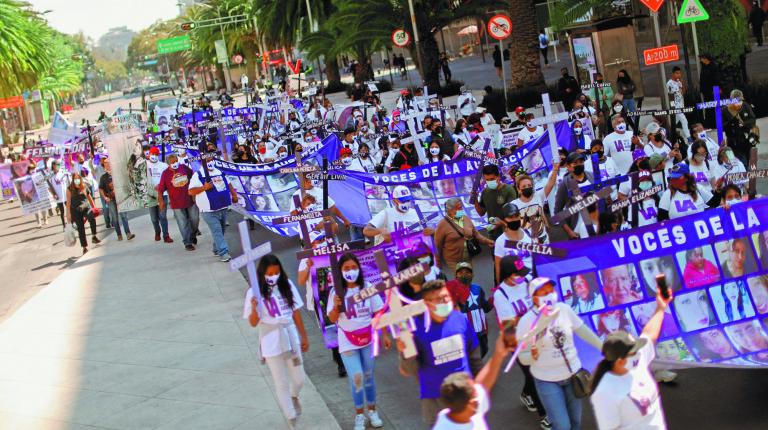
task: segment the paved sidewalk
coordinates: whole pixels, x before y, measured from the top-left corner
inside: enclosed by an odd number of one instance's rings
[[[138,237],[133,241],[117,242],[113,235],[94,247],[0,325],[0,429],[27,430],[94,429],[275,429],[288,428],[275,400],[268,368],[259,364],[255,349],[257,334],[240,316],[245,283],[240,273],[234,273],[210,254],[209,234],[204,226],[199,250],[187,253],[178,242],[170,245],[151,241],[151,225],[147,216],[132,220],[131,227]],[[297,427],[301,429],[336,429],[340,428],[308,377],[301,395],[304,410]],[[174,220],[169,220],[175,234]]]

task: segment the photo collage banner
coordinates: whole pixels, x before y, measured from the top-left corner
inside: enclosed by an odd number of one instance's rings
[[[655,309],[656,274],[664,274],[674,298],[665,316],[657,349],[657,360],[674,367],[705,366],[768,367],[768,197],[731,206],[729,210],[720,208],[632,230],[576,241],[560,242],[555,245],[569,252],[567,258],[535,255],[535,264],[538,275],[548,277],[557,283],[561,300],[570,305],[599,337],[604,338],[609,332],[620,329],[639,335]],[[584,343],[578,350],[588,370],[600,360],[600,353]]]

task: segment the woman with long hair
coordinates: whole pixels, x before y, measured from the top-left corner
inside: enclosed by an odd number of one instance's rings
[[[604,308],[604,301],[598,290],[590,284],[584,274],[578,274],[570,277],[570,283],[573,294],[573,299],[571,306],[574,310],[576,312],[580,314]]]
[[[726,320],[722,322],[730,322],[743,319],[754,314],[751,304],[747,295],[746,287],[743,280],[727,282],[719,287],[722,304],[725,315],[720,315],[720,318]]]
[[[90,190],[91,188],[82,177],[80,173],[72,173],[72,181],[67,188],[66,205],[66,212],[68,216],[68,223],[75,224],[77,229],[81,246],[84,254],[88,251],[87,246],[88,246],[85,229],[85,220],[89,222],[92,237],[91,237],[93,244],[99,244],[100,241],[96,235],[96,224],[94,216],[94,211],[95,205]]]
[[[692,174],[689,166],[685,163],[680,163],[675,166],[669,171],[668,178],[668,188],[663,194],[658,204],[659,208],[658,221],[677,218],[701,212],[710,207],[718,207],[720,199],[707,190],[697,187],[696,180]]]
[[[257,266],[257,288],[248,288],[245,299],[243,317],[248,319],[251,326],[259,328],[259,349],[261,358],[268,366],[274,383],[277,400],[284,415],[292,427],[301,411],[299,394],[304,382],[304,373],[302,355],[309,349],[309,342],[299,309],[303,306],[300,294],[293,282],[288,277],[279,259],[272,253],[261,258]]]
[[[625,111],[631,113],[636,111],[636,104],[634,98],[634,93],[636,89],[636,86],[629,74],[624,68],[618,71],[616,83],[617,83],[617,93],[622,96],[622,103]],[[637,119],[632,119],[632,127],[637,130]]]
[[[351,306],[349,299],[360,293],[361,288],[369,287],[365,280],[358,258],[349,252],[342,255],[338,263],[342,274],[341,287],[330,291],[327,306],[327,313],[331,322],[337,324],[339,351],[347,372],[349,384],[356,412],[354,430],[365,430],[366,420],[369,420],[372,427],[377,428],[382,427],[383,423],[376,409],[376,388],[374,376],[374,361],[372,337],[373,332],[372,321],[373,314],[385,307],[380,295],[375,295]],[[391,340],[384,333],[383,342],[386,348],[391,347]],[[364,412],[365,402],[369,410],[367,418]],[[337,295],[337,290],[341,290],[341,294]],[[347,305],[341,311],[343,303]]]
[[[639,339],[624,331],[613,332],[606,338],[602,348],[603,359],[599,363],[593,375],[591,401],[599,429],[634,428],[645,428],[662,429],[666,428],[657,385],[649,368],[651,362],[655,357],[655,346],[660,334],[665,311],[673,297],[663,298],[657,290],[656,303],[656,311],[645,326]]]

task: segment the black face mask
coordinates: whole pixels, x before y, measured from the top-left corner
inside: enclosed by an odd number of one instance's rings
[[[642,160],[638,165],[638,167],[642,170],[650,170],[650,164],[649,160],[645,159],[647,160]]]
[[[604,155],[604,151],[597,151],[592,154],[597,154],[599,159],[602,159]]]
[[[532,187],[528,187],[521,190],[521,193],[524,197],[529,198],[534,195],[534,191]]]
[[[593,213],[591,212],[596,212],[598,208],[597,207],[597,203],[593,203],[593,204],[588,206],[587,208],[588,212]]]
[[[584,173],[585,169],[585,166],[583,165],[575,165],[573,169],[573,173],[576,175],[580,175]]]
[[[509,229],[515,231],[519,230],[521,226],[521,220],[514,220],[516,221],[507,222],[506,224]]]

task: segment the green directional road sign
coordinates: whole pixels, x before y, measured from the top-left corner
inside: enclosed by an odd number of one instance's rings
[[[677,24],[691,23],[699,21],[704,21],[710,18],[708,12],[704,9],[699,0],[685,0],[681,7],[677,20]]]
[[[160,40],[157,41],[157,48],[158,54],[166,54],[190,49],[192,46],[190,37],[187,35],[177,37]]]

